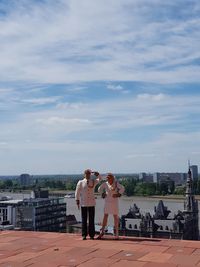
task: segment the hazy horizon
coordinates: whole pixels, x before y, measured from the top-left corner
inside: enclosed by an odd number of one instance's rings
[[[63,174],[56,173],[52,174],[54,173],[25,173],[25,174],[29,174],[31,176],[63,176],[82,176],[85,174],[83,173],[61,173]],[[187,174],[187,171],[183,172],[179,171],[171,172],[163,172],[165,171],[157,172],[158,171],[152,172],[148,172],[142,172],[126,173],[123,172],[113,173],[115,175],[120,175],[118,176],[125,175],[129,176],[134,175],[139,175],[141,173],[151,174],[158,173],[183,173]],[[21,174],[8,174],[6,175],[0,174],[0,179],[4,177],[18,177],[22,174],[24,174],[24,173],[19,173]],[[107,174],[108,173],[99,173],[103,176]]]

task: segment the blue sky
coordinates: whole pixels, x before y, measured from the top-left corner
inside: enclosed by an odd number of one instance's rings
[[[166,171],[186,172],[188,159],[199,166],[200,157],[200,2],[196,0],[178,0],[174,1],[152,0],[83,0],[45,0],[0,0],[0,163],[0,175],[27,173],[34,174],[81,173],[86,167],[105,172],[119,172],[124,173]]]

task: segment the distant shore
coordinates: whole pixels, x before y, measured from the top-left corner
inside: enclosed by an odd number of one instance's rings
[[[141,195],[127,196],[123,195],[122,197],[124,200],[137,199],[151,199],[172,200],[184,200],[185,198],[185,196],[183,195],[164,195],[166,196],[161,195],[139,196]],[[49,190],[49,194],[52,195],[63,195],[63,196],[70,192],[70,193],[75,191],[59,190]],[[12,193],[31,193],[31,190],[20,190],[18,191],[16,190],[13,192],[10,190],[0,190],[0,192],[1,194]],[[200,200],[200,195],[195,195],[195,198],[198,200]],[[97,193],[94,194],[98,197],[100,197],[101,196]]]
[[[140,201],[146,200],[146,201],[150,200],[148,201],[154,201],[152,200],[156,201],[157,199],[157,201],[161,200],[166,201],[164,200],[175,202],[180,201],[181,203],[184,199],[184,197],[182,196],[178,197],[162,196],[163,195],[159,196],[157,195],[155,196],[122,196],[121,198],[126,201],[126,200],[128,201],[132,200],[133,201],[138,201],[142,200]]]
[[[180,195],[169,195],[165,196],[161,195],[147,196],[139,196],[135,195],[133,196],[122,196],[123,200],[130,200],[128,201],[133,200],[133,201],[136,200],[159,200],[176,201],[182,201],[180,202],[184,201],[185,197],[186,196]],[[200,195],[195,195],[195,199],[198,200],[200,200]],[[99,194],[98,197],[100,197]]]

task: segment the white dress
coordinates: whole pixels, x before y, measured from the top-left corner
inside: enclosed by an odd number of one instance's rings
[[[118,197],[113,197],[113,195],[118,193],[123,194],[124,190],[124,187],[116,181],[115,180],[111,186],[108,182],[104,182],[98,189],[99,193],[101,193],[101,194],[105,192],[106,194],[105,201],[104,212],[105,214],[109,214],[118,215],[119,211]]]

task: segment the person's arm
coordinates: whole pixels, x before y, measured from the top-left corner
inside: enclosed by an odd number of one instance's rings
[[[78,207],[79,210],[80,206],[80,192],[81,186],[81,182],[80,180],[77,184],[75,192],[75,197],[76,203]]]
[[[121,197],[121,196],[124,192],[125,188],[124,190],[124,186],[117,182],[117,185],[118,193],[114,194],[113,197]]]
[[[105,182],[99,186],[98,191],[101,195],[103,199],[104,198],[106,197],[105,187]]]
[[[105,188],[105,182],[101,184],[98,188],[98,192],[101,194],[102,194]]]
[[[124,186],[119,183],[118,184],[118,193],[122,195],[123,194],[125,190]]]
[[[94,174],[97,178],[95,180],[95,186],[102,180],[102,176],[98,173],[100,172],[94,172]]]

